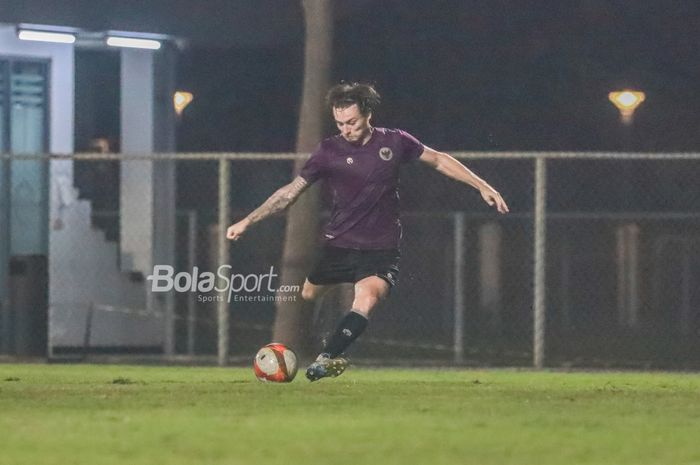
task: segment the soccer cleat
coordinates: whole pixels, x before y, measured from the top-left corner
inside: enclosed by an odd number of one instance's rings
[[[348,365],[348,361],[343,358],[331,358],[325,354],[321,354],[317,358],[306,370],[306,378],[313,382],[325,377],[336,377],[343,373]]]

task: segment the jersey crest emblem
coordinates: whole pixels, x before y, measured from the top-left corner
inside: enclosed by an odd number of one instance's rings
[[[347,157],[346,161],[348,165],[352,165],[354,162],[353,158],[351,157]]]
[[[382,147],[379,151],[379,156],[382,160],[387,161],[391,160],[393,156],[393,151],[388,147]]]

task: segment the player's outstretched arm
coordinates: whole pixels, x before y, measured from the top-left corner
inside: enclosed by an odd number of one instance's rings
[[[499,193],[495,189],[456,159],[445,153],[436,151],[426,146],[420,160],[431,166],[441,173],[456,180],[469,185],[479,190],[484,200],[491,206],[495,206],[499,213],[503,214],[509,212],[508,206]]]
[[[227,230],[226,237],[234,241],[239,239],[251,225],[285,209],[294,203],[301,194],[310,184],[301,176],[297,176],[292,182],[280,188],[274,193],[259,207],[253,211],[244,219],[230,226]]]

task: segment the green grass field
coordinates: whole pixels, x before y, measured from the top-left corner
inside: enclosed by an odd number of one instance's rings
[[[340,378],[310,384],[301,376],[288,385],[261,384],[254,379],[251,370],[240,369],[74,365],[0,365],[0,465],[87,464],[153,465],[206,464],[417,464],[426,465],[449,464],[700,464],[700,375],[688,374],[647,373],[577,373],[446,370],[372,370],[352,368]]]

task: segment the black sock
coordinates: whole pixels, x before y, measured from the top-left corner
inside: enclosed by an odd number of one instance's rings
[[[368,320],[365,316],[356,311],[352,310],[346,315],[342,319],[322,352],[328,354],[332,359],[343,353],[355,339],[357,339],[367,326]]]

